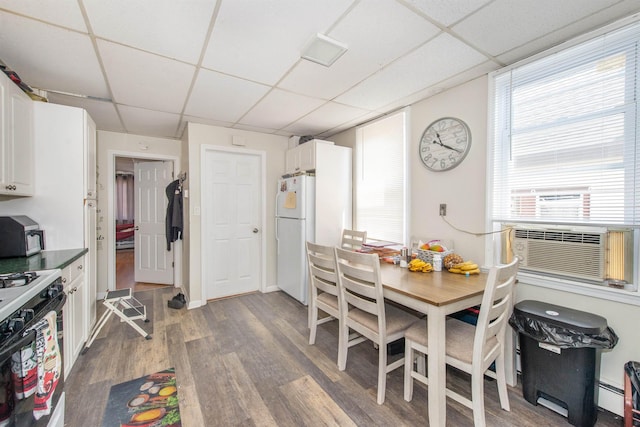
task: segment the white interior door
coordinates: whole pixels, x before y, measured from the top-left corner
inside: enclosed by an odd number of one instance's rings
[[[173,250],[167,251],[165,226],[166,210],[168,202],[165,189],[173,180],[172,174],[173,164],[169,161],[156,161],[142,162],[138,161],[134,163],[135,183],[135,220],[136,230],[134,236],[135,281],[140,282],[164,284],[174,284],[173,259]]]
[[[261,217],[262,184],[261,159],[259,155],[234,152],[207,151],[203,164],[202,218],[203,230],[202,238],[203,256],[202,260],[204,292],[206,300],[255,291],[259,289],[262,260],[261,247],[262,230]]]

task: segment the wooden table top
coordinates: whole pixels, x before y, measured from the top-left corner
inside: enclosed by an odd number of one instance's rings
[[[488,274],[486,273],[475,274],[468,277],[464,275],[451,273],[447,271],[423,273],[419,272],[412,272],[405,268],[382,262],[381,266],[381,278],[384,288],[388,289],[436,306],[447,305],[475,295],[481,295],[484,291]]]

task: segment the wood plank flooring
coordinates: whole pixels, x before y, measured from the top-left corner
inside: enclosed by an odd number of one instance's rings
[[[385,404],[376,405],[377,353],[370,343],[365,342],[349,349],[346,372],[337,370],[337,321],[318,326],[316,345],[308,346],[307,309],[282,292],[252,294],[214,301],[201,308],[174,310],[167,307],[167,303],[177,292],[174,287],[136,292],[136,297],[145,304],[151,321],[142,325],[154,338],[145,340],[127,325],[112,318],[86,354],[80,356],[65,384],[67,398],[65,427],[101,426],[110,386],[171,367],[175,367],[184,427],[217,426],[408,426],[427,425],[427,390],[421,383],[415,383],[413,402],[403,401],[403,373],[401,368],[388,375]],[[543,407],[531,405],[523,399],[520,386],[509,390],[511,412],[501,411],[495,384],[488,380],[485,384],[487,426],[570,426],[563,417]],[[473,424],[471,411],[450,399],[447,406],[447,424],[453,426],[469,426]],[[452,370],[448,372],[448,385],[455,389],[471,390],[465,374]],[[599,412],[597,426],[623,426],[619,416],[606,412]]]
[[[156,284],[154,283],[136,282],[135,280],[134,273],[134,249],[121,249],[116,251],[116,289],[120,289],[131,288],[134,292],[139,291],[164,287],[171,285]]]

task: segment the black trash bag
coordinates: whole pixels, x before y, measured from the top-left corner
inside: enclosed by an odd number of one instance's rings
[[[531,338],[539,342],[551,344],[559,347],[563,349],[574,348],[586,348],[611,349],[618,343],[618,337],[612,329],[608,326],[597,334],[592,334],[574,330],[533,318],[522,313],[517,313],[515,310],[509,320],[509,323],[515,331]]]
[[[630,380],[631,385],[632,399],[632,406],[634,410],[640,410],[640,362],[630,361],[624,365],[625,374]],[[639,421],[634,418],[634,426],[640,425],[640,421]]]

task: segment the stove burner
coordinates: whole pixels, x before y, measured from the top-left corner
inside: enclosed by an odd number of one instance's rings
[[[17,287],[26,285],[30,283],[39,276],[35,272],[25,272],[21,273],[16,273],[0,275],[0,288],[6,288]]]

